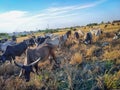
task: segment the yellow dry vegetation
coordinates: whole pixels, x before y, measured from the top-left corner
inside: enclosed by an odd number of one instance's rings
[[[105,59],[116,59],[120,58],[120,50],[115,50],[111,51],[106,51],[103,56],[104,56]]]
[[[70,63],[71,64],[81,64],[83,59],[82,55],[80,53],[76,52],[72,57]]]

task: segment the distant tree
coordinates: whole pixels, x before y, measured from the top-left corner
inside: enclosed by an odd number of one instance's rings
[[[11,37],[7,34],[9,33],[0,33],[0,38],[9,38]]]
[[[74,27],[70,27],[70,30],[74,30]]]
[[[120,20],[115,20],[111,23],[116,23],[120,22]]]
[[[23,34],[25,35],[20,35],[20,37],[26,37],[28,35]]]
[[[104,24],[103,20],[100,24]]]
[[[97,23],[91,23],[89,24],[85,25],[87,26],[95,26],[99,24]]]
[[[107,24],[111,24],[110,20],[109,22],[108,20]]]

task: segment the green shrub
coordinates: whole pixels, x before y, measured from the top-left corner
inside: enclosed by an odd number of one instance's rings
[[[115,75],[109,74],[105,74],[104,77],[104,81],[105,85],[108,90],[113,89],[120,89],[120,71],[114,74]]]

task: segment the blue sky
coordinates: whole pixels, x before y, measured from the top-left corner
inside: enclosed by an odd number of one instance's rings
[[[86,25],[86,24],[95,22],[99,23],[102,21],[106,22],[109,21],[120,19],[120,13],[119,15],[120,7],[120,0],[0,0],[0,32],[14,32],[18,31],[19,32],[23,31],[27,31],[39,29],[46,29],[49,24],[49,28],[56,28],[73,26],[80,25]]]

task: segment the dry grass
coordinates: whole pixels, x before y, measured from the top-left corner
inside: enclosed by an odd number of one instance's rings
[[[96,50],[96,46],[91,46],[91,47],[87,49],[86,56],[92,56],[94,51]]]
[[[75,50],[79,48],[79,46],[80,45],[76,44],[74,45],[69,49],[71,50]]]
[[[116,59],[120,58],[120,50],[116,50],[112,51],[106,51],[103,56],[104,56],[105,59]]]
[[[70,63],[71,64],[81,64],[83,59],[82,55],[79,53],[75,53],[72,57]]]

